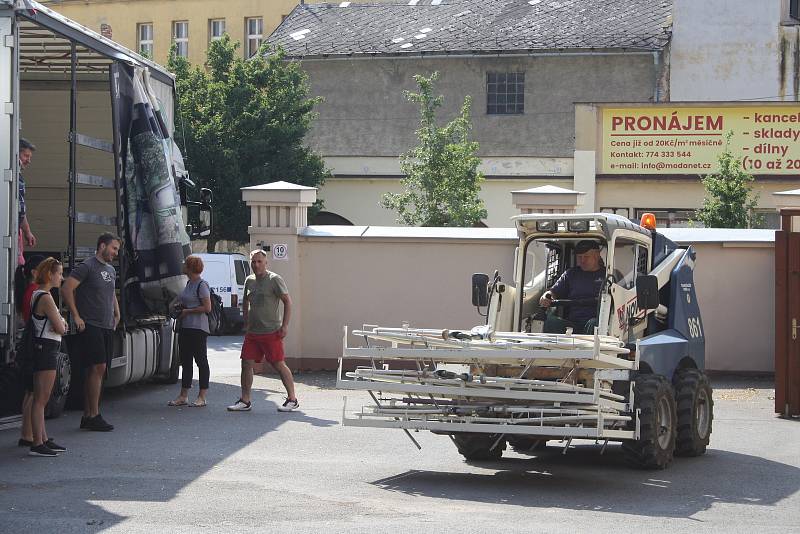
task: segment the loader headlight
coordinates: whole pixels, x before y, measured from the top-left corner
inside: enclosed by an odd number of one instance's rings
[[[584,232],[588,231],[589,227],[589,220],[570,220],[567,224],[569,232]]]
[[[550,221],[538,221],[536,224],[537,230],[541,232],[556,232],[558,229],[558,225],[556,221],[548,220]]]

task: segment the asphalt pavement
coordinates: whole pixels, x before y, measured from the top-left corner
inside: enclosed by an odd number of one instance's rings
[[[78,430],[80,414],[74,411],[47,423],[49,433],[70,450],[57,458],[33,458],[16,446],[17,430],[0,431],[0,532],[130,532],[151,534],[165,532],[362,532],[369,533],[454,532],[475,533],[498,532],[800,532],[800,420],[781,419],[772,414],[773,383],[762,379],[715,380],[715,418],[711,446],[704,457],[675,460],[667,471],[637,471],[626,466],[618,446],[610,445],[603,455],[592,443],[579,443],[565,452],[557,442],[535,457],[507,451],[499,462],[465,463],[448,438],[424,432],[413,434],[423,447],[419,452],[401,431],[342,427],[340,423],[345,392],[334,390],[334,373],[297,374],[300,411],[283,415],[275,410],[283,400],[283,388],[276,376],[256,376],[252,413],[228,413],[224,407],[237,399],[240,337],[210,338],[212,381],[207,408],[167,408],[179,387],[143,383],[106,392],[102,414],[117,427],[112,433],[95,433]],[[365,394],[346,392],[351,409],[370,400]]]

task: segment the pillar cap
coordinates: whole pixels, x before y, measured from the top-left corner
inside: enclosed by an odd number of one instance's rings
[[[512,202],[519,209],[530,207],[574,208],[583,204],[586,193],[572,190],[552,185],[547,185],[523,190],[512,191]]]
[[[317,188],[300,185],[282,181],[278,181],[270,183],[240,188],[242,192],[242,197],[245,202],[287,205],[295,204],[302,205],[311,205],[317,200]]]

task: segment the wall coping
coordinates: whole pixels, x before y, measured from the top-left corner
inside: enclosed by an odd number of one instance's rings
[[[509,241],[516,242],[518,238],[516,228],[486,228],[416,227],[359,226],[318,225],[320,226],[310,226],[300,229],[299,236],[306,238],[393,239],[417,239],[422,240],[435,239]],[[747,229],[668,228],[660,230],[666,237],[681,245],[688,245],[696,243],[759,243],[770,244],[775,242],[775,230]]]

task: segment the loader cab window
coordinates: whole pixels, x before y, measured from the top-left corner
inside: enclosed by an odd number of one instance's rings
[[[562,258],[563,256],[561,247],[557,245],[544,242],[540,240],[531,240],[526,245],[523,283],[526,288],[532,288],[537,286],[548,287],[553,284],[564,269]]]
[[[620,286],[626,289],[631,289],[635,287],[636,279],[639,275],[647,274],[648,270],[648,251],[646,247],[634,241],[623,239],[616,239],[614,246],[613,269],[612,274],[615,283]]]

